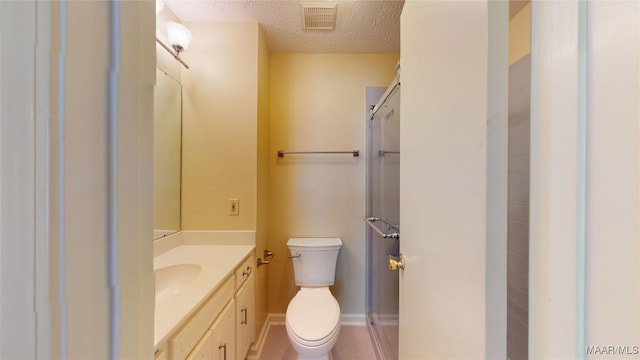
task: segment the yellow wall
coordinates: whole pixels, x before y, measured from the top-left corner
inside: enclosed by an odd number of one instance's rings
[[[363,217],[365,213],[365,116],[365,87],[370,86],[388,86],[394,78],[398,54],[272,54],[270,58],[270,142],[268,155],[269,163],[269,248],[277,254],[269,270],[269,313],[284,313],[288,303],[297,290],[293,280],[293,271],[286,243],[289,237],[341,237],[344,244],[339,255],[334,293],[338,298],[343,314],[365,314],[365,250]],[[276,150],[347,150],[360,149],[362,156],[358,158],[347,155],[293,155],[277,160]]]
[[[183,100],[182,197],[182,230],[256,230],[256,256],[261,257],[264,250],[268,248],[267,236],[269,204],[268,180],[269,108],[269,54],[266,41],[257,23],[187,23],[193,34],[192,46],[182,56],[191,68],[182,70]],[[256,331],[259,332],[267,316],[268,266],[258,268],[256,287]],[[240,216],[229,216],[229,199],[240,199]]]
[[[192,45],[182,58],[192,67],[182,72],[183,104],[182,230],[254,230],[256,225],[257,177],[258,52],[258,23],[191,23],[187,24],[193,35]],[[240,199],[239,216],[229,216],[229,199]]]
[[[523,9],[510,19],[509,26],[509,65],[514,63],[524,56],[530,53],[531,41],[531,4],[527,4]]]

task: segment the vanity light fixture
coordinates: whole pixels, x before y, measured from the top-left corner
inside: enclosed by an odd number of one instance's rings
[[[192,35],[189,29],[185,26],[179,23],[170,21],[165,24],[167,30],[168,38],[170,44],[175,51],[177,57],[182,51],[187,49],[192,39]]]
[[[181,52],[187,49],[192,39],[191,31],[184,25],[171,21],[170,21],[165,24],[168,39],[171,49],[160,40],[156,36],[156,41],[186,68],[189,69],[189,66],[178,56]]]

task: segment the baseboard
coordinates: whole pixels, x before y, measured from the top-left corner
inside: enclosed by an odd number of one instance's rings
[[[284,325],[285,323],[285,314],[283,313],[270,313],[268,316],[269,321],[270,319],[270,325]]]
[[[252,345],[247,355],[246,360],[258,360],[262,352],[267,335],[271,326],[281,325],[280,326],[285,324],[285,313],[269,313],[256,340]],[[366,326],[366,314],[341,314],[341,325],[346,326]]]
[[[266,338],[268,334],[270,326],[275,325],[283,325],[285,322],[285,314],[275,314],[269,313],[267,317],[256,340],[252,345],[247,355],[246,360],[258,360],[262,352]]]
[[[365,326],[366,324],[366,314],[341,314],[341,325],[346,326]]]

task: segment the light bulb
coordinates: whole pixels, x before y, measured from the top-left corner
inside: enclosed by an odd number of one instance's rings
[[[174,49],[178,53],[183,50],[187,49],[192,39],[191,32],[184,25],[171,21],[170,21],[165,24],[167,31],[168,39],[169,43]]]

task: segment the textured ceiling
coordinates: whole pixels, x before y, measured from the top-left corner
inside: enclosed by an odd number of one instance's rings
[[[166,4],[182,22],[256,22],[260,23],[266,37],[270,51],[277,53],[388,53],[400,51],[400,15],[405,0],[377,0],[337,1],[337,18],[335,30],[303,30],[299,1],[292,0],[165,0]]]

